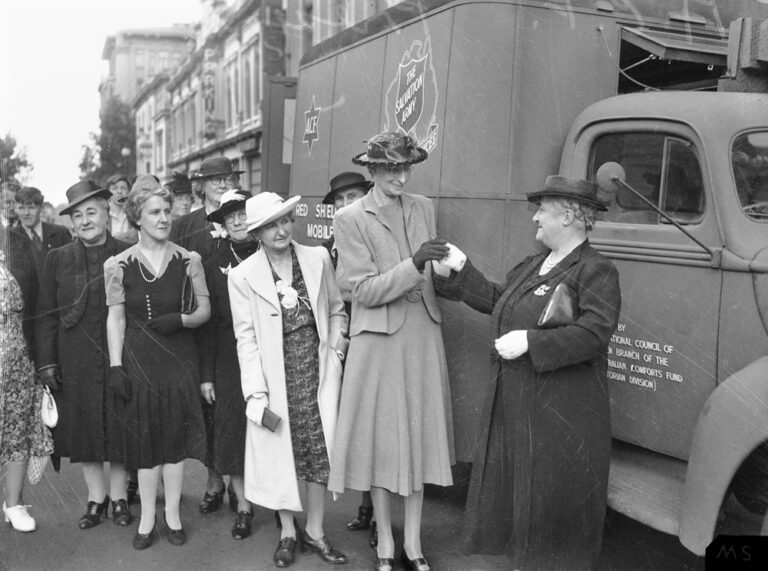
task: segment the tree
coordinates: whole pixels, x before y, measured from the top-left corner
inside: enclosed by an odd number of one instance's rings
[[[14,179],[22,183],[27,179],[33,167],[32,163],[27,159],[25,149],[17,149],[17,142],[15,138],[11,133],[7,133],[4,138],[0,138],[0,180],[5,181]]]
[[[82,176],[101,182],[111,175],[119,172],[130,177],[135,176],[135,162],[133,156],[135,149],[135,122],[131,107],[116,96],[104,100],[100,115],[100,134],[90,133],[90,143],[83,145],[83,153],[79,166],[81,170]]]

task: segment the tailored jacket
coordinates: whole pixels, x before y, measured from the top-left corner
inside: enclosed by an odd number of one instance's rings
[[[244,398],[267,394],[270,409],[283,419],[275,432],[249,421],[246,431],[245,476],[245,496],[251,502],[276,510],[302,511],[296,474],[288,414],[283,345],[282,310],[266,253],[261,248],[228,273],[228,288]],[[332,450],[340,396],[342,365],[336,351],[346,352],[346,338],[347,320],[342,299],[336,283],[330,258],[325,248],[304,246],[294,242],[293,246],[304,278],[319,337],[319,383],[317,396],[327,452]]]
[[[427,263],[423,272],[417,270],[410,257],[401,261],[397,241],[380,212],[371,192],[358,201],[338,211],[333,222],[334,234],[341,264],[352,287],[352,313],[354,317],[350,329],[351,337],[366,331],[392,334],[399,330],[405,320],[408,291],[419,288],[426,307],[431,318],[438,323],[442,321],[433,282],[431,261]],[[420,195],[402,194],[401,198],[405,222],[406,235],[412,252],[416,251],[423,243],[436,235],[436,226],[433,206],[431,200]]]
[[[19,223],[12,231],[18,233],[29,243],[38,277],[42,275],[45,260],[48,252],[53,249],[70,243],[74,240],[68,229],[62,226],[43,222],[41,239],[43,247],[41,251],[37,251],[34,247],[32,241],[24,228]]]
[[[214,229],[213,223],[208,222],[205,208],[200,208],[179,218],[172,223],[169,240],[189,251],[194,251],[201,255],[203,263],[213,256],[222,242],[222,239],[213,237],[211,233]]]

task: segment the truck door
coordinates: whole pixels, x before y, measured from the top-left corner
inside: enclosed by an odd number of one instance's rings
[[[721,272],[712,266],[710,254],[627,190],[622,190],[610,196],[610,208],[589,238],[595,247],[613,260],[619,269],[622,292],[622,312],[619,326],[610,343],[608,356],[613,432],[615,438],[681,459],[687,458],[699,411],[716,384],[717,327],[721,288]],[[654,121],[609,122],[593,125],[584,132],[576,153],[586,158],[586,177],[594,180],[597,169],[608,160],[620,163],[626,171],[626,182],[662,209],[711,249],[721,247],[704,157],[700,143],[694,132],[687,125]]]

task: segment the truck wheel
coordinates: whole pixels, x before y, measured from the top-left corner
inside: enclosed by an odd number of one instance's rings
[[[735,475],[730,486],[730,490],[738,501],[742,505],[753,514],[764,515],[768,509],[768,443],[762,443],[747,459],[741,466]],[[764,530],[768,524],[764,520],[763,526]]]

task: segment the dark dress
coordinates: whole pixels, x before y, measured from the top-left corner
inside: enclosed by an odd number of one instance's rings
[[[293,269],[292,278],[292,286],[298,294],[298,302],[295,307],[285,308],[282,304],[282,296],[278,286],[278,296],[281,301],[284,361],[289,422],[297,479],[326,485],[330,469],[318,403],[319,367],[318,355],[319,337],[303,276],[293,248],[291,248]],[[272,267],[273,277],[277,286],[281,279]]]
[[[87,248],[79,240],[53,250],[48,254],[42,275],[36,322],[36,363],[38,370],[55,365],[59,366],[62,380],[61,389],[54,394],[59,414],[59,421],[54,431],[55,455],[62,457],[69,457],[72,463],[111,461],[121,463],[122,423],[115,410],[114,397],[108,383],[109,363],[106,330],[107,305],[104,284],[103,264],[110,257],[126,249],[129,245],[108,236],[106,244]]]
[[[597,253],[585,241],[544,276],[537,275],[545,255],[532,256],[509,272],[506,286],[489,282],[468,261],[462,271],[448,280],[460,289],[458,297],[479,311],[492,314],[492,339],[514,330],[528,330],[529,351],[516,360],[502,360],[494,350],[494,373],[482,416],[483,422],[472,472],[462,536],[466,550],[473,553],[509,554],[514,568],[525,570],[573,570],[593,568],[599,556],[607,497],[611,437],[609,400],[606,373],[606,348],[617,323],[620,307],[618,272],[610,261]],[[575,324],[544,330],[536,324],[557,283],[564,282],[576,293],[577,307]]]
[[[246,404],[241,387],[240,370],[233,327],[227,282],[229,271],[258,249],[257,242],[234,243],[229,241],[229,246],[220,248],[214,256],[204,264],[205,275],[211,303],[211,319],[197,330],[198,345],[200,349],[201,365],[201,382],[213,382],[215,387],[215,406],[213,467],[217,472],[227,475],[242,475],[244,471],[245,439],[247,420],[245,414]]]
[[[192,330],[186,328],[166,336],[148,329],[145,324],[150,318],[179,312],[184,274],[190,275],[196,295],[208,295],[201,263],[198,255],[169,243],[161,269],[156,277],[145,262],[139,263],[138,244],[107,260],[104,266],[108,306],[125,303],[126,321],[123,355],[123,364],[131,381],[132,399],[125,404],[124,418],[125,426],[123,450],[126,468],[150,468],[167,463],[176,463],[186,458],[205,459],[205,436],[199,394],[199,362]]]

